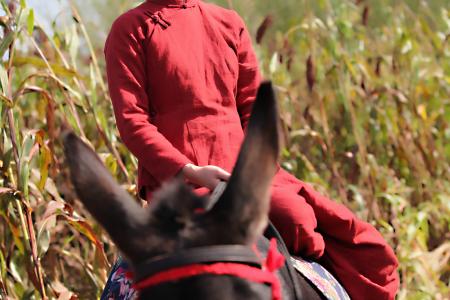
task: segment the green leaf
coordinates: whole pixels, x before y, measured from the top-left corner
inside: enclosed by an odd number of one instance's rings
[[[14,103],[12,99],[10,99],[7,97],[1,94],[0,95],[0,102],[5,104],[8,107],[13,107]]]
[[[35,144],[35,136],[33,133],[29,133],[25,135],[25,139],[23,143],[22,150],[20,157],[21,168],[20,171],[20,177],[21,189],[23,192],[26,199],[28,198],[29,189],[28,184],[30,177],[30,161],[31,157],[30,156],[32,149]]]
[[[27,20],[27,26],[28,34],[31,35],[33,34],[34,28],[34,23],[35,19],[34,14],[34,10],[32,9],[30,9]]]
[[[51,201],[47,204],[45,212],[41,220],[38,225],[38,237],[37,237],[39,249],[39,256],[42,257],[48,251],[51,239],[51,232],[54,230],[57,223],[57,217],[64,214],[64,203],[57,201]]]
[[[274,74],[278,69],[280,64],[279,61],[279,56],[277,52],[275,52],[272,57],[269,66],[269,70],[271,74]]]
[[[21,232],[18,227],[14,225],[12,220],[2,211],[0,211],[0,215],[5,221],[7,223],[13,238],[15,245],[19,252],[22,256],[25,252],[25,248],[23,243],[22,242]]]
[[[21,300],[32,300],[36,299],[37,290],[34,288],[30,288],[26,290],[22,296]]]
[[[8,148],[3,154],[2,161],[3,159],[3,167],[5,170],[9,168],[12,158],[13,154],[13,150],[12,148]]]
[[[40,179],[38,184],[38,188],[42,191],[44,188],[48,177],[49,169],[52,160],[50,151],[46,146],[42,147],[41,145],[41,154],[39,157],[39,161]]]
[[[1,278],[3,282],[6,282],[6,276],[7,270],[6,261],[2,251],[0,251],[0,272]]]
[[[69,47],[69,52],[71,60],[73,65],[76,65],[76,60],[80,43],[76,25],[74,24],[67,32],[66,39],[68,43]]]
[[[2,0],[0,1],[3,11],[8,12],[9,12],[8,5],[6,2],[6,0]]]
[[[97,85],[97,82],[94,68],[92,64],[90,64],[90,96],[91,104],[94,110],[94,114],[98,110],[97,103],[98,98],[96,89]]]
[[[40,257],[44,256],[47,252],[48,251],[51,239],[51,235],[50,231],[44,228],[39,233],[37,239],[39,257]]]
[[[13,65],[18,68],[22,68],[28,65],[31,65],[39,69],[43,70],[47,69],[47,65],[40,57],[30,56],[22,56],[19,54],[14,57]],[[61,76],[73,77],[82,78],[75,70],[67,68],[65,66],[58,63],[52,63],[51,61],[50,65],[52,69],[56,75]]]
[[[13,261],[11,261],[9,265],[9,271],[12,277],[18,282],[22,285],[23,285],[23,281],[17,266],[15,262]]]
[[[25,134],[25,138],[23,143],[22,146],[22,150],[21,157],[20,155],[21,160],[29,161],[31,152],[32,149],[35,144],[36,139],[35,132],[27,132],[29,133]]]
[[[92,242],[94,243],[98,252],[102,259],[104,264],[107,265],[109,264],[106,257],[102,244],[95,233],[91,226],[85,221],[74,218],[67,216],[66,217],[68,221],[68,222],[72,227],[85,236]]]
[[[15,38],[15,32],[11,31],[2,39],[2,40],[0,44],[0,57],[3,57],[5,53],[8,49],[14,40]]]
[[[3,94],[6,94],[6,92],[8,88],[8,84],[9,80],[8,79],[8,75],[6,70],[2,64],[0,64],[0,87]]]
[[[20,180],[21,185],[21,189],[23,193],[25,198],[28,199],[29,193],[29,187],[28,185],[30,177],[30,168],[29,163],[30,162],[26,161],[21,164],[20,176],[21,182]]]
[[[105,164],[110,172],[113,174],[116,174],[117,170],[117,162],[115,158],[112,154],[110,154],[106,156],[105,160]]]

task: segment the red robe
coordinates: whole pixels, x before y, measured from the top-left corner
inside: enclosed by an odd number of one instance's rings
[[[114,23],[105,46],[108,81],[117,124],[123,142],[138,159],[138,190],[154,191],[166,180],[172,178],[187,163],[198,165],[215,165],[231,172],[241,144],[260,80],[257,60],[251,44],[251,38],[242,20],[235,12],[196,0],[161,0],[146,2],[119,17]],[[322,196],[307,185],[281,169],[274,178],[270,218],[281,233],[291,251],[319,259],[335,273],[354,299],[393,299],[398,287],[397,261],[392,250],[372,226],[359,220],[346,208]]]

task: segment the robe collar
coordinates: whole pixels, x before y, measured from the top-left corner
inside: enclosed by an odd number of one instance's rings
[[[194,5],[199,1],[197,0],[147,0],[147,2],[155,4],[162,5],[170,7],[190,7]]]

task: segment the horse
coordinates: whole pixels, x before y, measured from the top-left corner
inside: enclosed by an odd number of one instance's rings
[[[139,291],[139,299],[215,299],[219,300],[284,299],[325,299],[323,294],[302,275],[293,269],[289,255],[279,238],[277,247],[275,241],[267,239],[279,236],[273,227],[268,226],[271,181],[277,170],[280,145],[278,114],[275,95],[271,82],[263,82],[259,88],[245,137],[235,166],[225,189],[217,201],[212,206],[208,198],[195,195],[183,181],[177,178],[163,185],[146,208],[141,207],[129,194],[116,183],[95,153],[72,132],[64,132],[63,141],[66,158],[75,190],[85,207],[104,228],[132,267],[135,286]]]

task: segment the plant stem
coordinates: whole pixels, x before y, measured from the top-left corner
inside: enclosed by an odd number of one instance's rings
[[[42,298],[47,300],[40,263],[37,254],[37,248],[36,239],[34,233],[33,221],[31,215],[31,210],[26,198],[25,200],[21,194],[21,203],[26,205],[25,214],[26,212],[26,225],[25,222],[21,205],[18,205],[18,209],[22,225],[22,229],[26,231],[24,237],[29,241],[32,254],[32,259],[35,271],[35,274],[39,282],[39,292]],[[21,186],[20,178],[21,168],[17,139],[12,108],[7,108],[8,123],[9,127],[9,132],[11,139],[16,166],[17,176],[17,185]],[[12,88],[13,61],[15,50],[15,38],[9,47],[7,72],[8,82],[8,87],[6,92],[7,96],[11,98],[14,94]],[[22,15],[20,11],[19,16]]]

